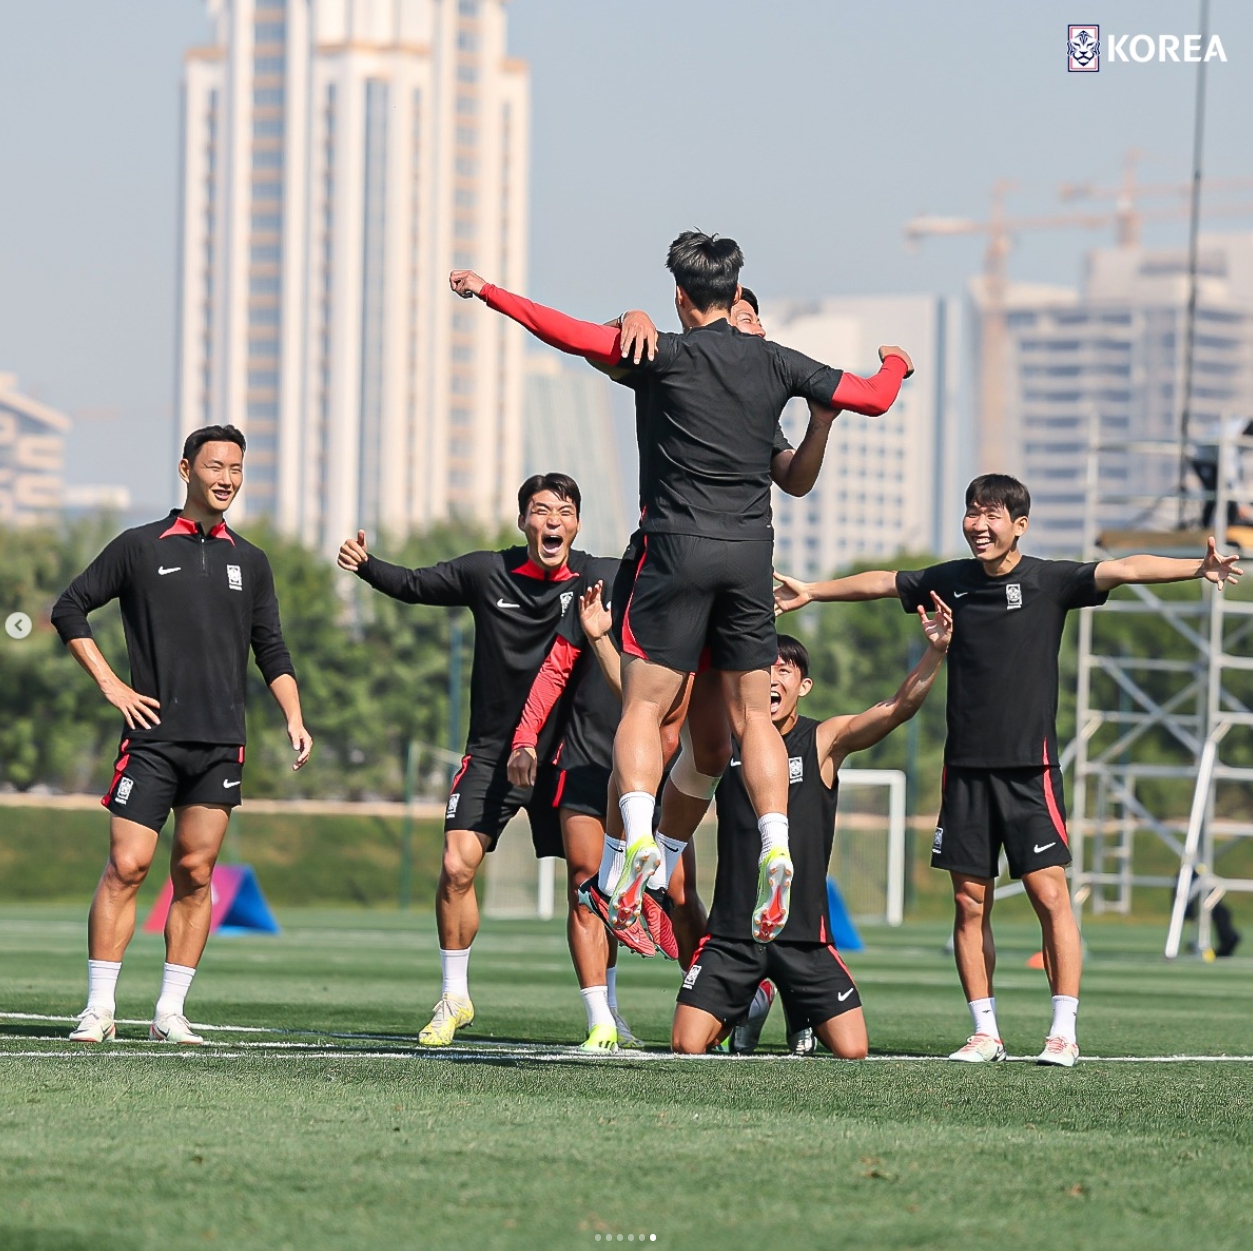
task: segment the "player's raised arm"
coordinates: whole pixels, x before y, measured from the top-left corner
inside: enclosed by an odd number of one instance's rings
[[[568,683],[582,649],[559,633],[534,679],[513,737],[507,771],[510,783],[519,786],[534,786],[538,765],[538,741],[542,730]]]
[[[389,563],[369,554],[365,532],[359,529],[355,538],[342,542],[336,562],[342,570],[354,573],[364,582],[392,598],[408,603],[447,606],[466,606],[469,602],[466,580],[462,575],[467,557],[439,563],[431,567],[409,569]]]
[[[1243,573],[1236,554],[1220,555],[1217,551],[1215,538],[1211,536],[1208,540],[1206,553],[1200,558],[1173,558],[1144,554],[1102,561],[1096,565],[1094,579],[1098,591],[1106,591],[1126,584],[1159,584],[1203,578],[1223,589],[1228,583],[1236,584]]]
[[[776,615],[797,610],[811,602],[850,602],[898,597],[896,573],[892,571],[868,571],[833,580],[809,582],[776,573],[775,604]]]
[[[603,583],[598,582],[584,593],[579,602],[579,619],[588,644],[611,690],[618,699],[622,700],[621,657],[614,644],[611,636],[612,614],[603,601]]]
[[[454,293],[467,299],[476,297],[483,300],[489,307],[508,316],[545,343],[567,353],[583,356],[591,361],[606,364],[619,364],[623,358],[622,333],[617,327],[581,321],[492,285],[473,272],[463,270],[450,272],[450,286]]]
[[[775,485],[791,496],[800,497],[806,495],[814,486],[822,466],[832,425],[840,410],[809,400],[810,420],[800,445],[794,449],[788,447],[776,452],[771,461],[771,477]]]
[[[912,718],[921,706],[930,690],[950,645],[953,631],[952,609],[935,593],[931,592],[934,611],[930,616],[922,606],[916,610],[928,645],[927,650],[892,697],[859,714],[831,718],[819,727],[818,748],[820,756],[832,758],[837,768],[848,755],[875,745],[897,727]]]

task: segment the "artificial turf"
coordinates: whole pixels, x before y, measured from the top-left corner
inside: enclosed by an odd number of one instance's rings
[[[1072,1073],[1023,1063],[972,1067],[888,1055],[941,1056],[964,1039],[968,1019],[938,924],[868,932],[868,951],[849,957],[866,1002],[874,1058],[862,1064],[783,1058],[664,1060],[676,966],[624,959],[619,998],[632,1027],[656,1050],[651,1057],[576,1058],[563,1049],[581,1038],[583,1019],[559,923],[488,921],[475,948],[471,974],[478,1018],[454,1056],[418,1052],[413,1039],[439,989],[430,914],[284,909],[282,936],[212,940],[189,1004],[192,1020],[277,1032],[218,1031],[204,1050],[151,1046],[141,1025],[123,1026],[124,1042],[76,1050],[64,1042],[65,1022],[0,1017],[0,1248],[45,1251],[85,1248],[592,1247],[607,1240],[687,1247],[1027,1248],[1244,1248],[1253,1244],[1248,1178],[1253,1157],[1253,1063],[1130,1063],[1092,1058],[1252,1054],[1253,960],[1163,963],[1160,926],[1091,925],[1080,1034],[1086,1057]],[[84,974],[82,909],[7,904],[0,916],[0,1011],[65,1017],[81,1008]],[[1049,1021],[1044,976],[1025,967],[1032,927],[1005,914],[997,1011],[1012,1054],[1035,1053]],[[160,940],[137,936],[119,987],[119,1017],[141,1019],[150,1011],[160,973]],[[783,1024],[772,1018],[763,1041],[779,1049]]]

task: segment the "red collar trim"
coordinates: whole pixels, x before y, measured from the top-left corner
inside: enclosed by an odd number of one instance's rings
[[[160,534],[159,538],[184,535],[189,536],[195,536],[201,533],[199,525],[187,518],[180,515],[175,518],[173,522],[164,532]],[[220,521],[208,533],[209,538],[225,539],[234,546],[236,542],[228,530],[224,521]]]
[[[574,579],[579,576],[566,564],[550,574],[528,557],[522,564],[511,571],[512,573],[543,581],[554,581],[559,582]]]

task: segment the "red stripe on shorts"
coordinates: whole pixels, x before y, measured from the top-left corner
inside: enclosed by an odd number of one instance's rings
[[[1062,818],[1053,787],[1051,773],[1053,767],[1048,764],[1047,747],[1047,741],[1044,750],[1045,767],[1043,777],[1043,781],[1046,804],[1051,820],[1064,845],[1068,848],[1069,844],[1065,823]]]
[[[630,626],[629,615],[633,601],[635,586],[638,580],[647,556],[647,536],[643,537],[644,550],[637,565],[633,581],[632,590],[624,610],[622,629],[622,639],[623,651],[627,654],[648,660],[647,655],[640,646]]]

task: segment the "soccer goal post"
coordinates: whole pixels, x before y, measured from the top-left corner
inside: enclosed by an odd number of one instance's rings
[[[839,771],[840,800],[830,873],[839,887],[853,919],[897,926],[903,924],[905,893],[906,776],[903,770],[877,769],[843,769]]]

